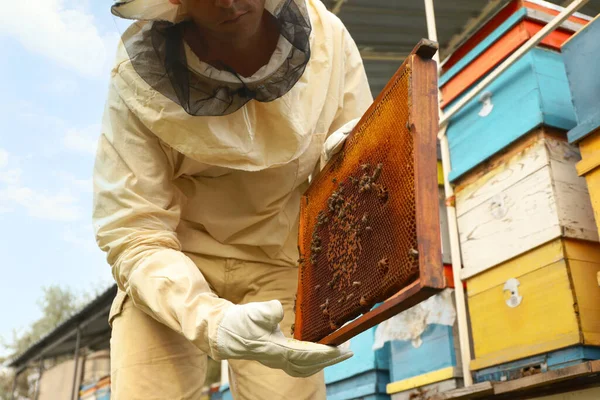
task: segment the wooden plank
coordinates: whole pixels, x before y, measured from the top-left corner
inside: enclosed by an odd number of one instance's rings
[[[597,284],[596,277],[600,270],[600,257],[594,262],[588,262],[576,260],[568,260],[569,267],[580,320],[584,343],[590,345],[596,345],[600,346],[600,288]]]
[[[431,290],[423,289],[420,282],[418,280],[402,290],[394,296],[379,306],[347,324],[318,342],[322,344],[338,346],[349,340],[360,333],[423,301],[439,292],[436,290]]]
[[[437,99],[437,62],[413,54],[411,67],[412,77],[409,88],[410,98],[409,126],[411,131],[415,136],[414,162],[416,218],[416,226],[418,241],[419,277],[422,288],[445,289],[445,280],[443,272],[441,241],[439,210],[437,203],[429,200],[439,195],[439,188],[437,180],[437,163],[432,163],[430,149],[437,149],[437,139],[439,116],[439,111]],[[418,45],[419,49],[428,48],[430,52],[425,52],[426,58],[434,47],[431,42],[422,40]]]
[[[566,262],[562,260],[548,266],[523,275],[519,269],[522,265],[515,263],[506,268],[512,268],[512,276],[519,280],[518,295],[522,297],[522,302],[516,307],[510,308],[505,301],[511,296],[511,292],[503,290],[505,282],[500,282],[493,288],[474,296],[469,296],[469,306],[476,359],[471,362],[471,369],[477,370],[566,347],[581,342],[573,295]],[[495,318],[488,318],[491,314]]]
[[[407,390],[403,392],[395,393],[391,395],[391,400],[417,400],[419,395],[424,394],[429,400],[434,396],[454,390],[462,386],[462,379],[458,378],[454,378],[448,380],[427,385],[414,389]]]
[[[511,381],[498,383],[494,384],[494,394],[498,395],[506,393],[510,393],[522,390],[534,388],[586,375],[591,374],[593,371],[590,363],[584,363],[575,366],[531,376]]]
[[[477,399],[485,397],[492,394],[494,390],[493,386],[491,382],[483,382],[467,387],[460,388],[438,395],[431,400],[466,400]]]
[[[562,231],[558,217],[555,197],[549,167],[544,167],[510,187],[506,190],[458,218],[458,222],[464,267],[462,274],[463,278],[469,278],[490,268],[561,236]]]
[[[544,149],[544,141],[536,139],[536,143],[528,143],[526,147],[511,157],[507,157],[500,162],[496,163],[488,170],[486,174],[481,176],[474,182],[466,186],[462,186],[460,190],[456,192],[456,204],[457,216],[460,217],[495,196],[544,167],[549,165],[550,161]]]
[[[597,387],[588,389],[572,391],[567,392],[558,394],[554,394],[542,397],[536,397],[537,400],[598,400],[600,397],[600,388]]]
[[[581,157],[579,151],[572,145],[560,141],[546,140],[546,145],[550,155],[550,162],[551,174],[554,186],[558,216],[561,225],[564,229],[564,236],[579,239],[598,242],[599,237],[594,218],[594,211],[590,199],[587,184],[584,178],[578,176],[575,164]]]
[[[444,264],[452,264],[451,255],[451,251],[449,231],[448,217],[447,215],[445,193],[444,188],[440,187],[438,195],[440,225],[440,229],[442,248],[442,260]],[[447,278],[447,282],[450,286],[450,282],[448,282],[448,275]],[[453,286],[453,281],[451,283]]]
[[[557,239],[534,249],[516,258],[501,264],[489,270],[482,274],[470,278],[468,282],[468,296],[472,297],[495,287],[511,278],[528,274],[565,259],[565,247],[563,239]]]
[[[389,383],[386,390],[388,394],[392,394],[404,391],[447,380],[457,376],[457,371],[456,367],[449,367],[435,371],[422,375],[410,378],[397,382]]]

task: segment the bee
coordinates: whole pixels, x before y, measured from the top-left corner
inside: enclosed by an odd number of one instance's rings
[[[361,169],[364,170],[368,169],[371,166],[367,163],[361,165]]]
[[[412,247],[409,251],[409,255],[414,256],[418,256],[419,254],[418,250],[417,250],[413,248]]]
[[[359,301],[360,306],[365,307],[368,305],[366,298],[363,296],[362,296]]]
[[[368,220],[368,215],[369,214],[365,213],[362,218],[363,219],[361,219],[363,223],[366,223]]]
[[[372,174],[372,179],[373,181],[377,180],[380,175],[383,165],[382,163],[379,163],[375,169],[373,175]]]
[[[316,290],[314,291],[318,291],[320,289],[321,285],[316,285],[314,289]]]
[[[361,282],[360,281],[356,281],[351,284],[355,287],[357,287],[361,285]]]
[[[385,257],[378,262],[378,266],[381,267],[387,267],[389,264],[389,259],[386,257]]]
[[[352,299],[354,295],[355,294],[351,293],[346,297],[346,301],[348,301]]]
[[[372,227],[368,226],[364,228],[366,229],[364,230],[371,231],[372,231]]]
[[[291,327],[291,335],[293,336],[295,332],[295,324],[292,324]]]
[[[330,321],[330,329],[334,331],[338,329],[338,327],[334,322]]]

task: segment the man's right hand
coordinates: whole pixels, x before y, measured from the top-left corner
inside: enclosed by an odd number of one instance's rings
[[[217,329],[217,353],[223,359],[240,359],[255,360],[269,367],[283,370],[292,377],[308,377],[320,371],[326,367],[345,360],[353,356],[351,351],[335,347],[297,340],[285,337],[278,326],[284,316],[283,307],[279,301],[274,300],[268,302],[252,303],[241,305],[235,305],[227,309]]]

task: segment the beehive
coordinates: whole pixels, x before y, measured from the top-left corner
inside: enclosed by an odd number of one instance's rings
[[[405,61],[347,139],[343,150],[334,157],[314,180],[302,199],[299,236],[299,249],[301,255],[295,329],[295,337],[301,340],[320,341],[349,321],[368,311],[376,304],[394,298],[346,329],[345,337],[338,336],[326,340],[340,343],[425,298],[444,287],[439,220],[436,139],[438,114],[436,63],[430,59],[434,52],[425,55],[426,48],[418,47]]]
[[[484,24],[456,47],[444,62],[440,69],[445,74],[451,71],[473,52],[473,51],[497,32],[499,28],[505,27],[517,14],[523,13],[539,19],[540,13],[552,17],[559,14],[564,8],[550,2],[539,0],[511,0]],[[589,20],[588,16],[579,13],[575,13],[568,18],[568,23],[575,24],[585,24]]]
[[[600,268],[600,244],[578,240],[559,238],[470,279],[468,283],[468,302],[475,358],[471,363],[471,370],[479,370],[577,345],[600,346],[600,289],[596,278]]]
[[[598,38],[600,34],[600,14],[575,36],[570,39],[563,47],[563,57],[577,118],[577,125],[568,134],[570,143],[578,143],[583,158],[577,165],[578,174],[586,178],[599,232],[600,232],[600,109],[599,105],[600,81],[597,77],[600,66],[600,42]]]
[[[567,143],[564,132],[542,127],[518,141],[504,152],[496,155],[460,181],[456,188],[456,207],[464,267],[461,276],[467,279],[561,236],[598,242],[599,238],[585,180],[577,176],[575,165],[581,159],[577,147]]]
[[[576,124],[574,111],[564,65],[561,55],[553,51],[538,48],[534,48],[501,74],[485,88],[481,95],[471,100],[456,114],[450,119],[447,132],[449,144],[452,169],[449,174],[450,181],[455,182],[468,174],[471,170],[541,125],[566,130],[570,129]]]

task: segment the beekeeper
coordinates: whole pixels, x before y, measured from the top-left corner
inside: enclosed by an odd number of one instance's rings
[[[289,339],[294,318],[293,306],[298,280],[297,230],[301,195],[308,185],[309,176],[326,160],[373,101],[358,48],[340,20],[326,9],[320,0],[120,0],[111,7],[114,15],[136,21],[124,32],[112,73],[94,172],[94,224],[98,245],[105,251],[119,290],[110,312],[112,399],[200,399],[208,357],[230,361],[230,383],[234,399],[325,399],[323,368],[351,357],[349,350]]]

